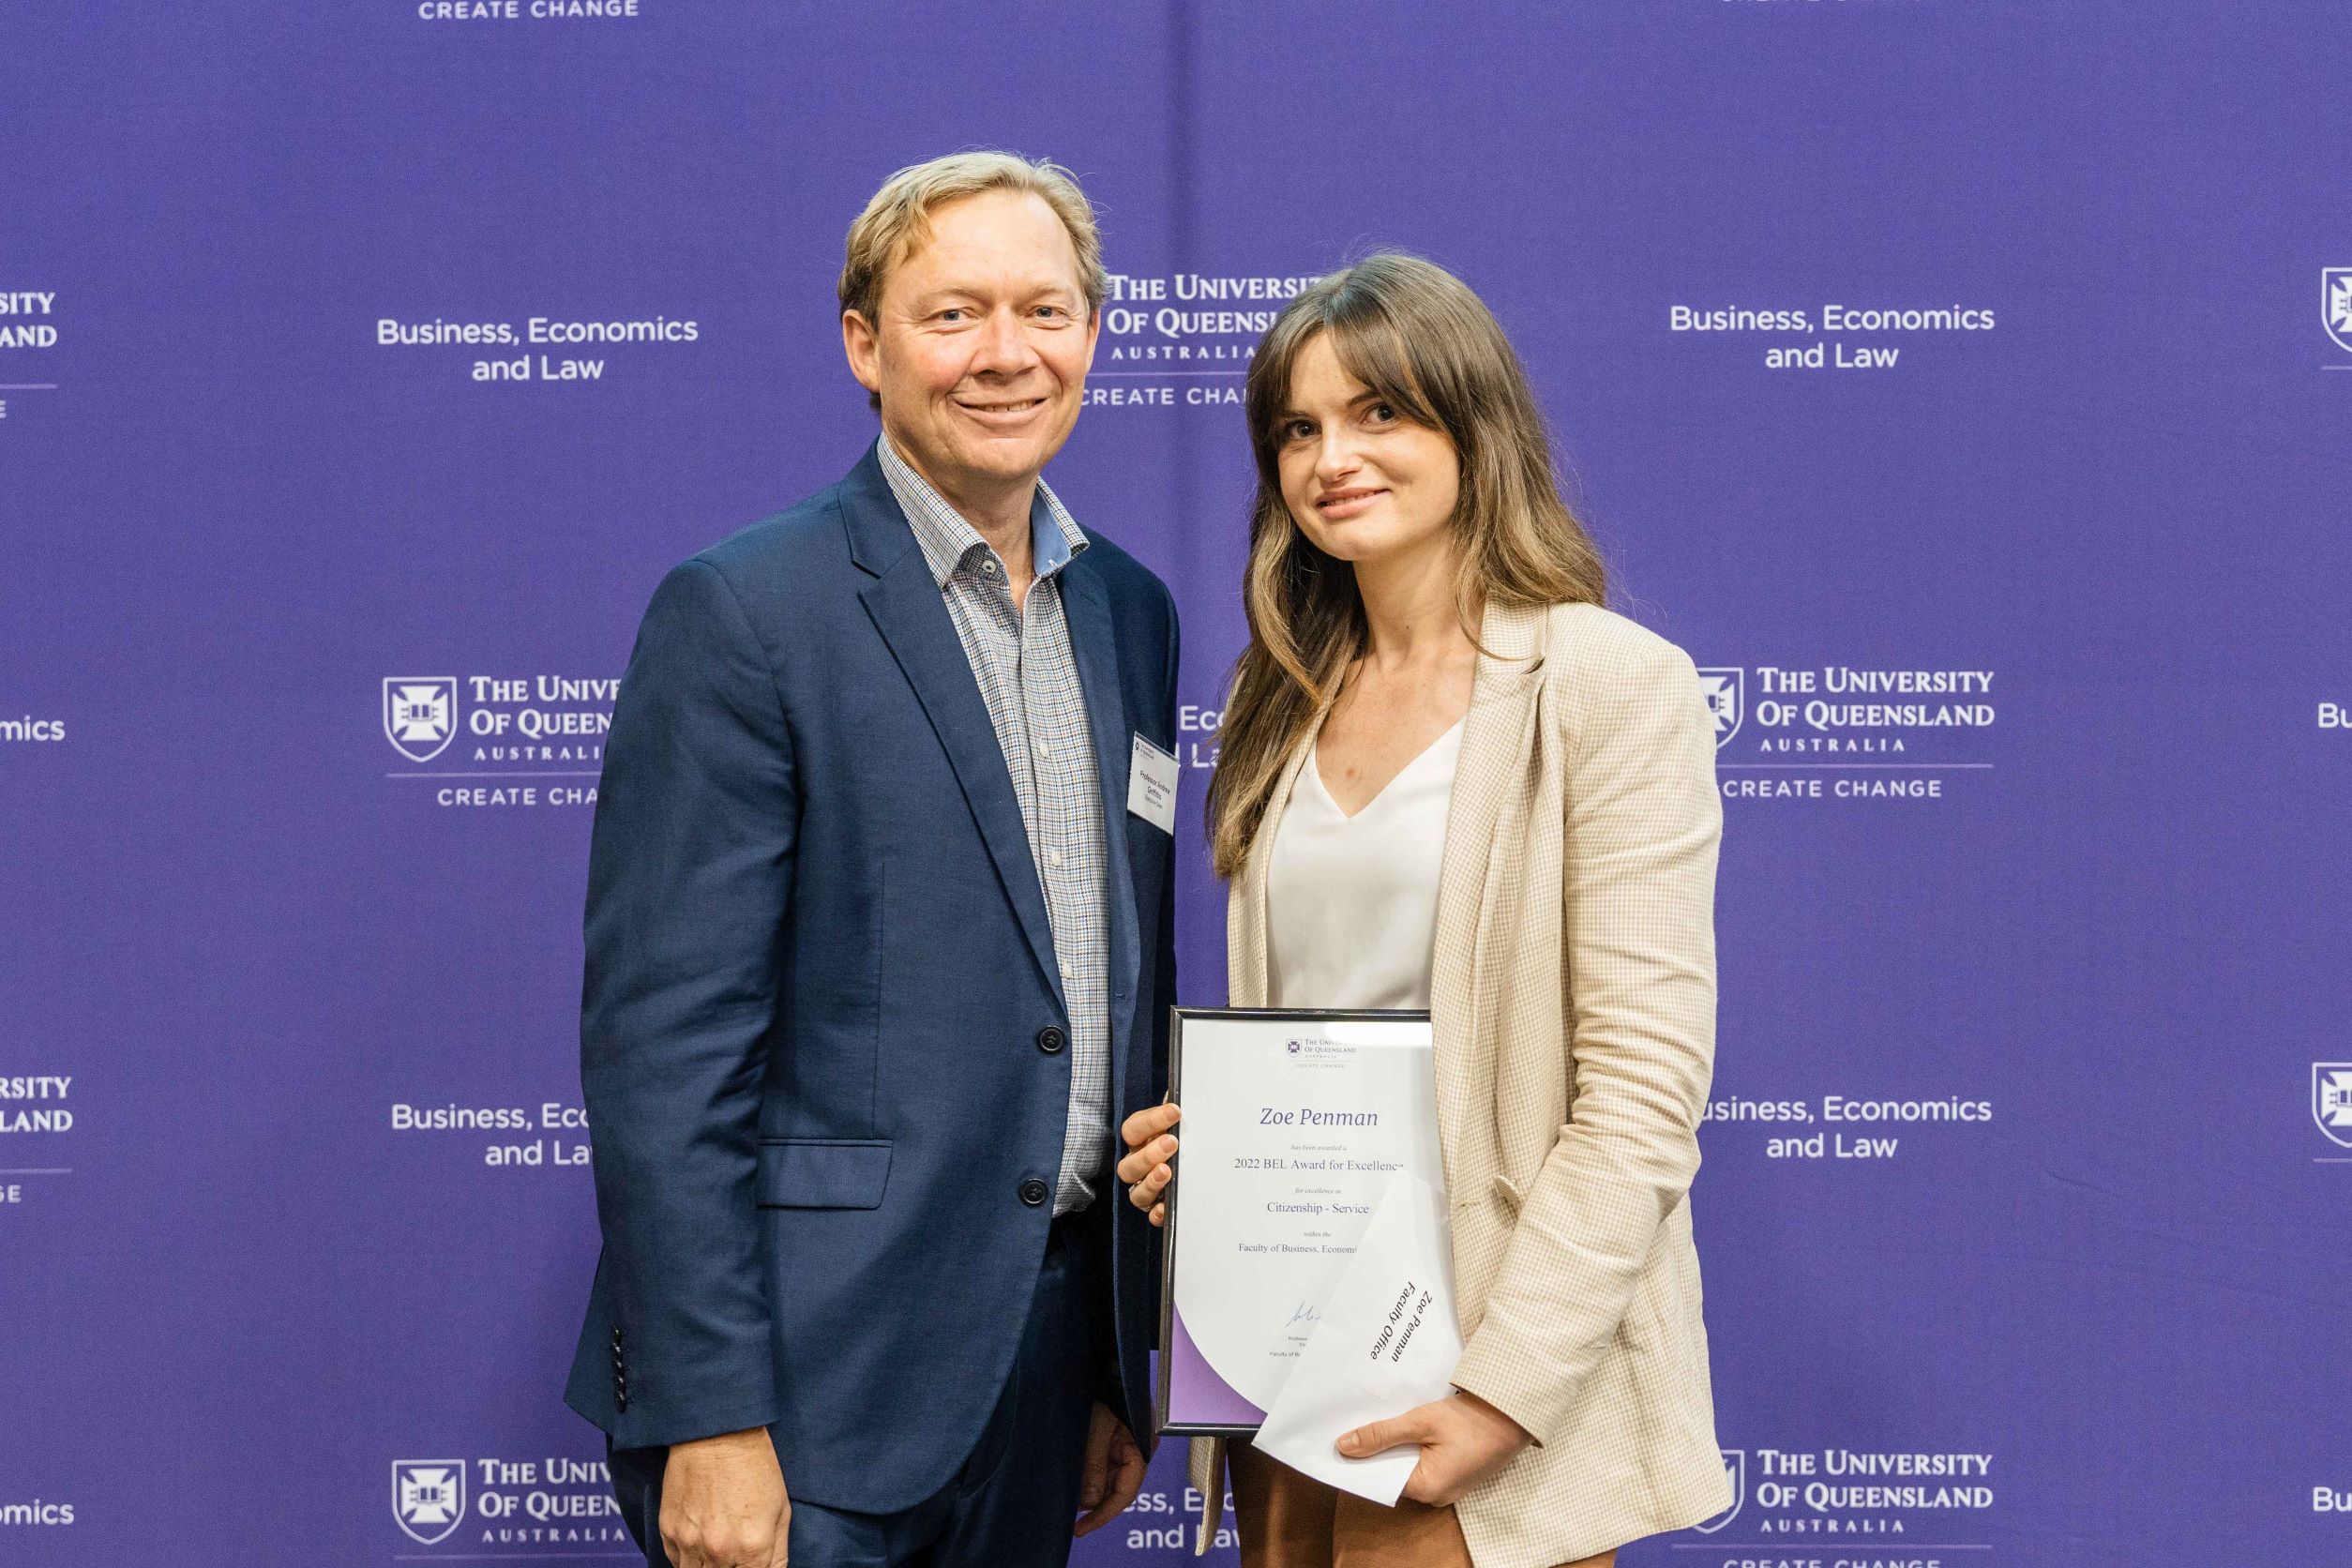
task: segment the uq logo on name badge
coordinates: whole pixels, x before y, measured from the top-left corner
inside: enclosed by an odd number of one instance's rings
[[[419,1544],[432,1546],[449,1536],[462,1521],[465,1511],[465,1468],[462,1460],[445,1459],[422,1461],[393,1461],[393,1510],[402,1530]]]
[[[2341,349],[2352,354],[2352,267],[2328,267],[2323,270],[2323,323],[2329,337]]]
[[[437,758],[454,737],[457,718],[457,680],[453,677],[385,677],[383,682],[383,723],[387,739],[405,759],[420,764]]]
[[[1744,669],[1738,667],[1700,667],[1697,671],[1714,722],[1716,741],[1719,749],[1730,741],[1740,729],[1744,714]]]
[[[1745,1455],[1743,1450],[1723,1449],[1721,1453],[1726,1474],[1733,1492],[1733,1500],[1728,1508],[1711,1519],[1691,1527],[1696,1532],[1711,1534],[1724,1529],[1739,1515],[1744,1500]]]
[[[2314,1063],[2312,1069],[2312,1113],[2322,1135],[2340,1146],[2352,1149],[2352,1062],[2339,1063]]]

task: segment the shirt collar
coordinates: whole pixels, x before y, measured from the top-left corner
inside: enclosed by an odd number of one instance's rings
[[[887,481],[907,518],[936,582],[943,589],[975,550],[992,553],[984,537],[897,452],[886,433],[877,438],[878,458]],[[1087,538],[1048,485],[1040,478],[1031,516],[1033,572],[1038,579],[1052,577],[1090,545]]]

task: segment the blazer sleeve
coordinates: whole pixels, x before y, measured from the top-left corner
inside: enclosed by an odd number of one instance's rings
[[[1571,1118],[1525,1195],[1487,1309],[1456,1370],[1455,1385],[1498,1407],[1542,1441],[1558,1432],[1617,1332],[1663,1224],[1686,1194],[1699,1162],[1696,1131],[1712,1070],[1716,993],[1712,901],[1723,808],[1714,782],[1714,731],[1692,661],[1672,644],[1648,638],[1622,659],[1594,660],[1571,743],[1563,867],[1563,932],[1571,1003]]]
[[[615,1367],[625,1367],[627,1395],[611,1431],[617,1447],[656,1446],[767,1425],[779,1415],[757,1237],[756,1170],[767,1033],[777,1005],[777,942],[789,898],[798,801],[792,746],[774,674],[740,602],[716,565],[695,559],[669,573],[648,609],[618,697],[608,741],[590,858],[580,1057],[606,1266],[616,1290]]]

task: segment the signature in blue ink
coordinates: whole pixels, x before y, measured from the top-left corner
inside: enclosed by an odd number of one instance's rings
[[[1285,1327],[1305,1322],[1319,1321],[1319,1313],[1311,1303],[1302,1302],[1296,1308]]]

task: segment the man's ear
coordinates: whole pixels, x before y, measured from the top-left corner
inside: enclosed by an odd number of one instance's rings
[[[879,339],[872,325],[857,310],[845,310],[840,318],[845,354],[854,378],[869,392],[879,393]]]

